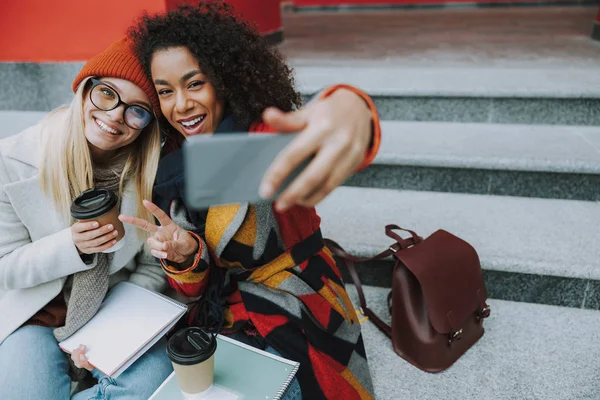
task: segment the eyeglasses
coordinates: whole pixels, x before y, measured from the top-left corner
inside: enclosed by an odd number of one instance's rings
[[[140,130],[145,128],[151,123],[153,116],[151,112],[145,108],[138,105],[130,105],[121,101],[118,92],[107,84],[99,80],[92,78],[91,80],[92,84],[90,92],[90,99],[93,105],[99,109],[105,111],[110,111],[122,105],[124,105],[123,118],[126,125],[133,129]]]

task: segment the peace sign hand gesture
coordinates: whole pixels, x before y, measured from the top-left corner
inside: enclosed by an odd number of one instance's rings
[[[195,255],[198,249],[198,244],[194,238],[185,230],[171,220],[169,216],[153,203],[147,200],[143,200],[144,207],[154,215],[158,221],[160,225],[156,225],[140,218],[130,216],[123,214],[119,215],[119,219],[123,222],[144,230],[153,234],[147,240],[152,255],[160,259],[166,259],[172,262],[181,264],[186,263],[189,259]]]

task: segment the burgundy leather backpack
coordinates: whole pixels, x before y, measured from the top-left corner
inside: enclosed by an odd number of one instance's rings
[[[391,339],[396,353],[419,369],[429,372],[437,372],[447,369],[463,354],[481,338],[484,332],[483,320],[490,315],[490,309],[486,302],[487,294],[478,255],[473,247],[463,240],[443,230],[438,230],[424,240],[414,232],[394,225],[386,225],[386,235],[396,241],[388,249],[372,258],[357,258],[347,253],[334,241],[325,238],[327,246],[346,265],[358,292],[361,307],[360,311]],[[368,308],[363,294],[362,287],[354,266],[354,262],[380,260],[391,256],[395,263],[392,275],[392,289],[387,299],[391,317],[391,326],[384,322]],[[410,233],[411,237],[405,239],[393,231],[400,230]]]

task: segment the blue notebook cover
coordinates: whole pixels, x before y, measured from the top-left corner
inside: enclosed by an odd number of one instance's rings
[[[253,399],[276,400],[282,396],[297,372],[299,363],[268,353],[222,335],[218,335],[215,357],[214,388],[205,399],[247,400]],[[149,400],[184,400],[174,373],[172,373],[152,396]]]

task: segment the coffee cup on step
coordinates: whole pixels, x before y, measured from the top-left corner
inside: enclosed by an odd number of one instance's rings
[[[124,245],[124,241],[121,240],[125,234],[125,230],[123,224],[118,218],[120,211],[118,196],[111,190],[91,188],[81,193],[72,203],[70,209],[72,217],[79,222],[96,221],[102,226],[112,224],[118,235],[113,239],[118,242],[114,245],[102,253],[109,253],[117,251]]]
[[[213,384],[214,376],[214,355],[217,346],[216,337],[203,329],[198,327],[189,327],[177,331],[169,340],[167,344],[167,353],[169,358],[172,362],[179,386],[186,400],[193,400],[205,398],[209,394]]]

